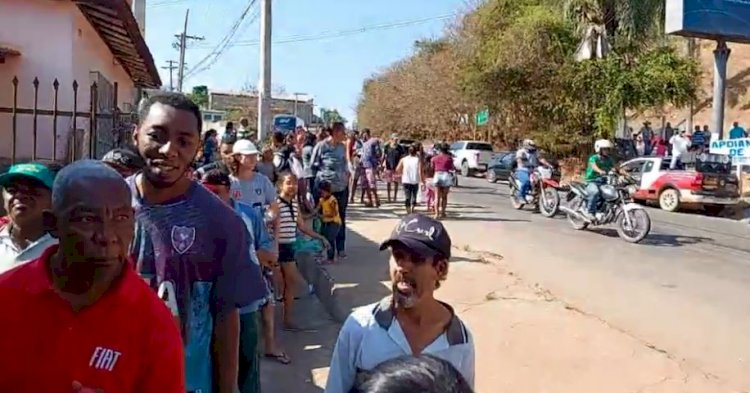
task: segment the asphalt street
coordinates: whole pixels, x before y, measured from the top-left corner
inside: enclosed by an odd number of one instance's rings
[[[669,213],[649,207],[652,224],[651,234],[641,244],[629,244],[618,238],[613,228],[597,228],[585,231],[575,231],[562,214],[550,220],[528,209],[517,211],[510,206],[507,183],[492,184],[481,178],[460,178],[461,186],[452,192],[450,201],[458,207],[450,219],[466,223],[467,232],[459,235],[471,248],[501,254],[516,269],[583,313],[595,316],[603,322],[640,340],[645,344],[701,372],[705,377],[729,381],[739,389],[750,391],[750,312],[750,224],[687,213]]]

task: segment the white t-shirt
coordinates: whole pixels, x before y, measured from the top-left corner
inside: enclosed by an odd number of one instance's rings
[[[6,225],[0,231],[0,274],[23,264],[39,258],[45,250],[52,246],[57,244],[58,240],[48,234],[43,235],[41,238],[34,242],[24,249],[19,249],[10,237],[9,229],[11,225]]]
[[[419,184],[420,180],[419,166],[420,160],[418,156],[407,156],[402,159],[402,184]]]
[[[674,135],[670,140],[670,144],[672,144],[672,156],[680,156],[687,153],[688,149],[690,145],[690,141],[686,138],[679,135]]]

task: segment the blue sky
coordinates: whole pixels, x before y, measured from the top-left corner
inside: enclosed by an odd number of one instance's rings
[[[273,46],[272,78],[274,86],[281,86],[289,93],[300,92],[309,94],[315,98],[316,106],[338,109],[350,121],[354,119],[356,102],[365,78],[411,53],[414,41],[418,39],[441,36],[448,20],[432,20],[403,27],[387,29],[373,29],[363,33],[291,43],[278,43]],[[336,33],[364,27],[388,25],[396,22],[421,20],[467,10],[469,0],[273,0],[273,39],[282,41],[293,36],[318,36],[322,33]],[[185,9],[190,9],[188,34],[205,37],[205,42],[189,44],[186,59],[188,68],[204,58],[226,34],[247,4],[249,0],[149,0],[147,11],[146,38],[166,86],[169,80],[168,71],[160,68],[169,60],[178,60],[178,52],[172,46],[174,35],[182,31]],[[208,85],[212,90],[239,90],[244,86],[257,84],[259,69],[259,45],[237,45],[228,49],[210,69],[185,79],[186,91],[195,85]],[[259,36],[259,24],[256,20],[251,24],[246,21],[235,40],[240,42],[257,41]],[[250,13],[251,17],[260,8],[257,4]]]

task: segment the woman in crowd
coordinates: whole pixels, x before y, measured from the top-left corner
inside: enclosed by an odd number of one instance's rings
[[[202,148],[202,160],[201,165],[206,165],[216,160],[218,149],[217,131],[214,129],[210,129],[203,135]]]
[[[421,161],[418,152],[419,147],[416,144],[409,147],[407,156],[402,158],[398,164],[395,172],[400,175],[405,195],[405,200],[406,214],[413,213],[417,203],[417,197],[420,186],[423,182]]]
[[[438,148],[439,153],[430,160],[435,172],[433,182],[436,189],[436,199],[434,215],[435,219],[445,218],[449,193],[450,189],[453,184],[453,178],[455,170],[453,162],[453,158],[448,144],[441,144]]]
[[[318,184],[325,181],[331,183],[331,191],[338,202],[339,212],[342,223],[336,241],[336,250],[338,258],[345,258],[346,224],[346,212],[348,205],[348,192],[349,176],[346,147],[344,143],[346,136],[346,130],[344,124],[336,121],[333,126],[329,137],[319,142],[314,148],[310,162],[310,166],[315,180],[315,185],[313,192],[317,203],[319,196],[316,190]]]
[[[274,158],[274,154],[273,149],[270,145],[267,145],[262,148],[260,157],[260,161],[256,165],[256,171],[268,177],[274,184],[277,180],[277,175],[275,167],[273,162]]]

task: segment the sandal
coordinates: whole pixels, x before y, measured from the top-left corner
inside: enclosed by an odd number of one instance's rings
[[[270,353],[268,353],[264,354],[265,358],[270,359],[276,361],[281,364],[286,365],[290,364],[291,362],[290,358],[288,357],[286,353],[282,352],[280,352],[276,354]]]

